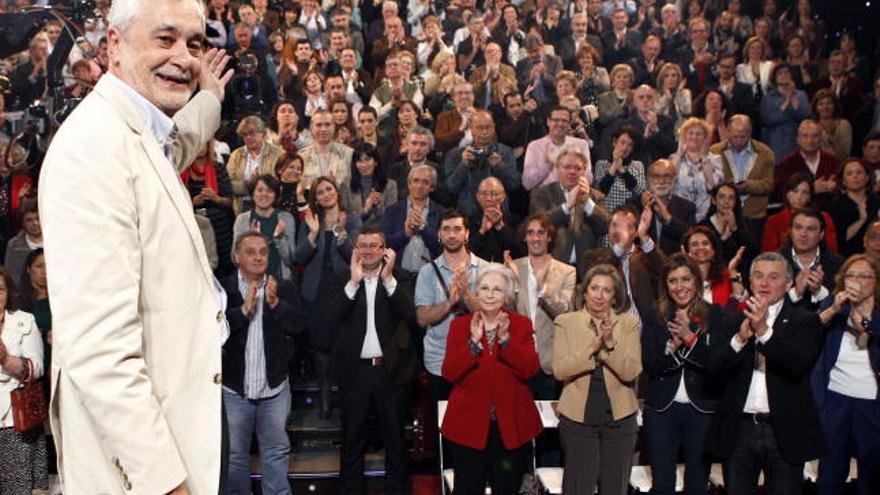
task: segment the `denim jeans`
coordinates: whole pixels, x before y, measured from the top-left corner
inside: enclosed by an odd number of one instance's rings
[[[249,495],[251,491],[250,470],[250,445],[255,429],[260,451],[260,462],[262,477],[262,493],[269,495],[291,494],[288,478],[290,444],[286,429],[286,424],[291,406],[290,384],[286,382],[281,392],[269,398],[257,400],[250,400],[224,389],[223,396],[228,420],[230,444],[228,490],[229,495]]]

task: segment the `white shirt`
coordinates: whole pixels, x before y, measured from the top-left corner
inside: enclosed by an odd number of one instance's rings
[[[528,315],[534,326],[536,323],[535,319],[537,314],[538,304],[538,299],[544,295],[544,287],[538,287],[538,283],[535,275],[535,271],[533,270],[531,260],[527,264],[528,270],[528,274],[527,278],[528,282],[528,298],[529,304],[528,311]]]
[[[810,263],[805,266],[800,260],[793,248],[791,251],[791,255],[796,267],[801,271],[810,268],[818,268],[820,265],[820,252],[821,248],[817,246],[814,258]],[[819,291],[811,296],[812,303],[817,304],[830,295],[829,290],[824,285],[820,287]],[[802,297],[798,295],[796,290],[793,285],[792,287],[788,292],[789,299],[794,303],[798,303]]]
[[[376,292],[379,279],[377,275],[363,278],[363,283],[365,290],[367,311],[366,320],[366,332],[360,356],[363,360],[376,357],[382,357],[383,355],[376,328],[375,319],[375,304]],[[359,286],[349,280],[344,289],[347,297],[351,300],[354,300]],[[392,278],[391,282],[383,284],[389,297],[393,295],[397,285],[396,279]]]
[[[830,373],[828,389],[834,392],[850,397],[868,400],[876,400],[878,392],[878,385],[871,366],[868,350],[858,348],[856,336],[847,330],[843,335],[838,356]]]
[[[751,381],[743,412],[748,413],[770,413],[770,408],[768,398],[766,383],[766,373],[755,368],[753,372]],[[761,336],[756,337],[757,342],[764,344],[769,341],[773,333],[773,326],[782,308],[784,299],[768,307],[767,320],[767,331]],[[745,344],[740,344],[735,334],[731,340],[730,346],[738,353],[745,347]]]

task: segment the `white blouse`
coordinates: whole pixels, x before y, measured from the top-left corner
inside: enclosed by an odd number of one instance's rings
[[[34,367],[35,377],[42,377],[44,368],[43,357],[43,343],[41,333],[32,314],[22,311],[10,312],[6,310],[5,319],[0,334],[0,338],[5,346],[8,353],[13,356],[30,358]],[[18,379],[0,365],[0,429],[14,426],[11,410],[11,393],[20,383]]]

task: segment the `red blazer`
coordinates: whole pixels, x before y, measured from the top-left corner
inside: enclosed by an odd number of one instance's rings
[[[786,206],[782,211],[767,218],[764,230],[761,248],[761,252],[780,252],[784,241],[788,235],[791,220],[792,210]],[[830,251],[834,253],[838,253],[838,249],[836,229],[834,222],[827,212],[822,211],[821,214],[825,222],[825,228],[824,239]]]
[[[442,377],[454,384],[441,430],[443,435],[455,443],[479,450],[486,448],[490,423],[490,407],[494,403],[498,425],[505,448],[514,449],[535,438],[543,428],[541,419],[526,381],[540,370],[531,321],[522,315],[504,310],[510,317],[510,339],[504,349],[500,349],[496,343],[494,351],[489,354],[485,335],[483,339],[483,353],[477,358],[471,354],[469,346],[471,314],[456,318],[451,324],[447,340],[446,353],[442,368]]]

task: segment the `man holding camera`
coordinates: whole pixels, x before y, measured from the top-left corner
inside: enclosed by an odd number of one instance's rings
[[[469,130],[473,138],[472,144],[452,150],[447,154],[445,162],[446,185],[449,190],[458,193],[458,209],[467,216],[472,216],[480,210],[476,200],[476,192],[481,181],[489,176],[498,177],[506,190],[512,190],[520,184],[521,177],[516,167],[516,159],[511,148],[497,142],[493,118],[490,113],[484,110],[474,110],[469,123]]]

